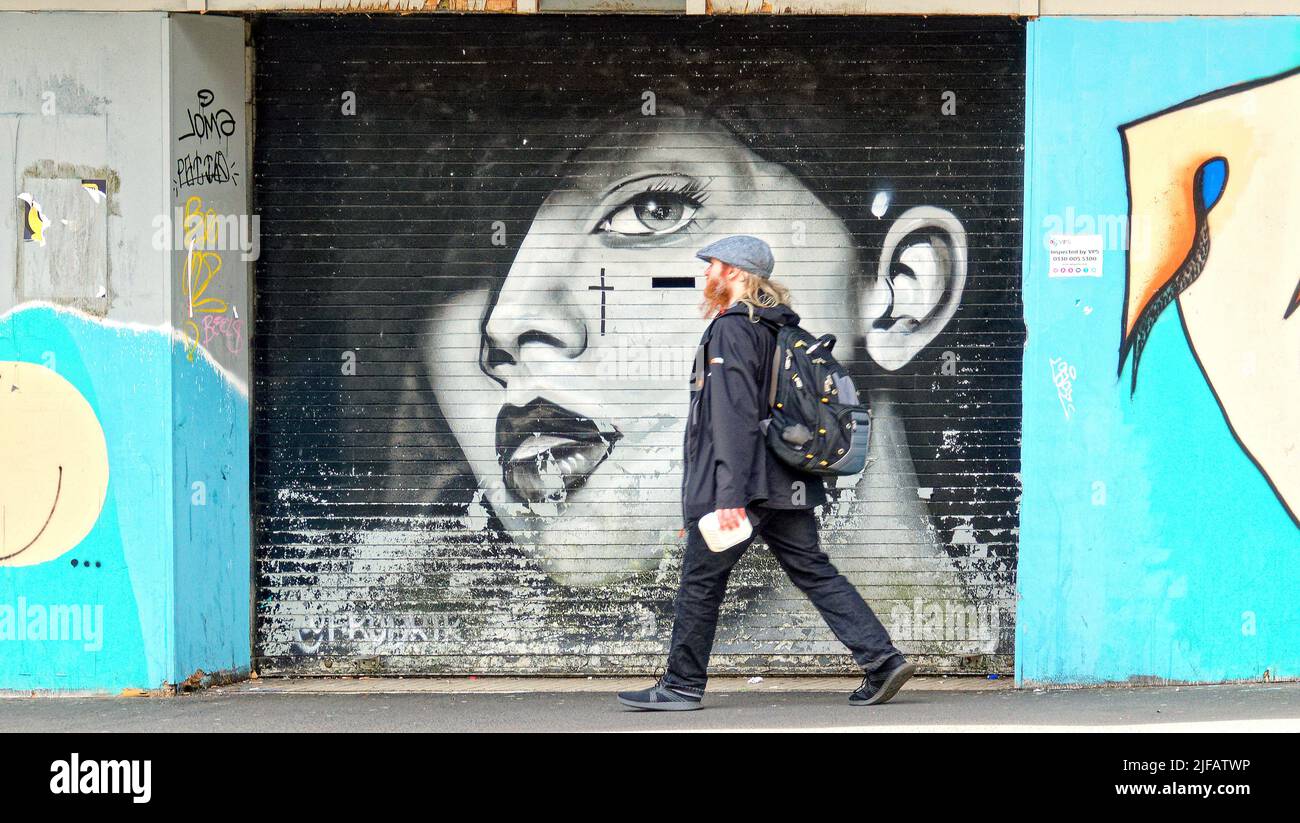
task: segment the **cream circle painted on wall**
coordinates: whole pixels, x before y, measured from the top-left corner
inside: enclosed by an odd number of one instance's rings
[[[0,566],[29,566],[54,560],[80,543],[93,528],[105,501],[109,472],[105,434],[91,405],[73,385],[51,369],[33,363],[0,361]]]

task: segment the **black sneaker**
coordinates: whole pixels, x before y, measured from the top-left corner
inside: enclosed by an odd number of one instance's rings
[[[884,703],[891,699],[914,673],[916,669],[916,664],[909,662],[901,655],[897,655],[878,669],[866,675],[861,685],[849,696],[849,703],[853,706],[875,705]]]
[[[683,687],[666,685],[661,677],[653,686],[643,690],[618,693],[617,698],[621,704],[633,708],[646,710],[679,711],[695,710],[701,708],[702,691]]]

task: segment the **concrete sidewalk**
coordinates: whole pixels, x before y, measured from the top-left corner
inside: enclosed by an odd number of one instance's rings
[[[500,678],[261,680],[174,697],[12,698],[0,700],[0,732],[94,731],[495,731],[1118,731],[1300,731],[1300,683],[1280,683],[1079,689],[1013,689],[1009,680],[928,677],[915,679],[887,706],[852,708],[845,701],[858,680],[841,678],[770,678],[754,684],[739,678],[721,678],[711,684],[704,711],[668,714],[625,710],[613,698],[614,690],[647,685],[647,678],[552,679]]]
[[[588,692],[607,693],[644,688],[654,682],[652,677],[552,677],[462,676],[458,677],[422,677],[400,678],[364,677],[323,678],[263,678],[226,687],[227,691],[273,694],[449,694],[567,693]],[[710,678],[708,688],[710,694],[778,692],[851,692],[861,683],[861,677],[791,676],[746,678],[718,676]],[[920,676],[912,679],[907,686],[908,690],[931,691],[984,691],[1014,689],[1011,678],[990,679],[979,676]]]

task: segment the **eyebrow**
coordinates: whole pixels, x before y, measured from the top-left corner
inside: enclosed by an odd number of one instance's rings
[[[698,180],[696,176],[687,173],[674,171],[672,172],[661,172],[639,173],[627,176],[609,185],[598,194],[599,198],[603,200],[622,187],[646,179],[668,177],[677,177]]]

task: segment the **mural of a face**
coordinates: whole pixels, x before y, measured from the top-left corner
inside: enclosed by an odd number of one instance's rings
[[[456,24],[453,49],[441,23],[392,29],[368,61],[348,61],[305,84],[331,100],[340,77],[377,106],[312,130],[272,92],[260,97],[259,200],[274,208],[257,272],[264,357],[255,362],[257,459],[261,647],[292,670],[393,672],[631,672],[661,664],[683,557],[680,460],[706,268],[695,251],[729,234],[757,235],[773,246],[776,273],[809,331],[837,335],[835,352],[873,407],[872,451],[863,473],[837,482],[819,516],[821,546],[908,650],[947,670],[970,665],[967,655],[993,654],[1010,666],[1020,484],[1021,312],[1025,25],[1013,21],[845,18],[831,28],[794,16],[773,29],[752,21],[661,16],[637,21],[559,19]],[[758,544],[730,576],[713,665],[826,671],[846,661],[842,648],[769,551]],[[282,88],[271,68],[334,43],[349,54],[377,39],[358,17],[287,27],[265,20],[266,88]],[[333,158],[307,186],[282,161],[307,148]],[[957,114],[933,90],[965,87]],[[966,39],[981,45],[958,61],[949,47]],[[718,60],[717,42],[748,44]],[[410,60],[381,59],[395,46]]]
[[[27,566],[51,561],[76,546],[91,531],[103,507],[108,487],[109,467],[105,434],[90,404],[75,387],[55,371],[34,363],[0,361],[0,453],[5,456],[0,468],[0,566]]]
[[[1121,127],[1127,166],[1132,226],[1120,366],[1132,350],[1132,389],[1136,388],[1143,346],[1159,314],[1176,299],[1189,345],[1235,436],[1294,519],[1300,509],[1300,283],[1296,262],[1300,257],[1300,161],[1296,154],[1295,113],[1300,107],[1300,72],[1299,68],[1282,76],[1228,88],[1187,102]]]
[[[878,262],[861,271],[845,224],[788,170],[760,158],[714,120],[661,109],[661,116],[619,121],[572,157],[557,185],[536,214],[503,283],[460,294],[432,320],[425,362],[438,403],[476,478],[481,500],[556,581],[571,585],[598,585],[654,567],[680,527],[680,467],[690,359],[705,324],[698,312],[706,265],[693,256],[698,248],[728,234],[752,234],[769,242],[777,262],[774,278],[792,288],[804,326],[849,342],[864,334],[868,355],[884,370],[901,369],[944,328],[960,302],[966,263],[964,230],[953,215],[935,207],[914,208],[893,219]],[[889,472],[899,456],[884,435],[876,470]]]

